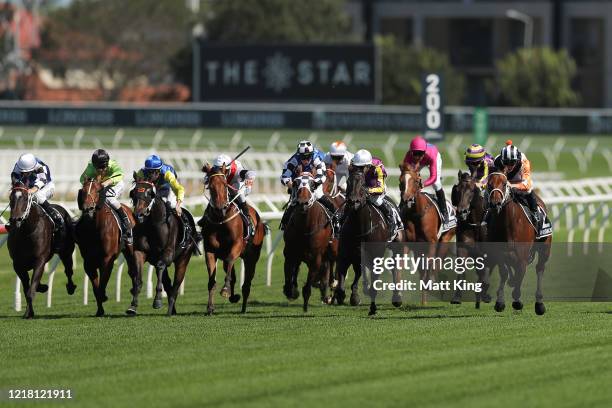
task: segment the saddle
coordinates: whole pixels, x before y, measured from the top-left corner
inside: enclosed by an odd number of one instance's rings
[[[451,229],[456,227],[457,223],[456,212],[454,207],[450,201],[446,200],[447,211],[448,217],[448,223],[442,223],[438,231],[437,237],[439,238],[443,233],[448,231]],[[438,205],[436,196],[433,194],[424,192],[425,195],[429,200],[436,210],[441,221],[442,219],[442,215]]]
[[[64,237],[61,233],[60,226],[56,225],[56,223],[52,215],[48,213],[42,205],[40,207],[45,215],[50,221],[53,227],[52,238],[52,247],[56,252],[59,248],[62,242]],[[63,230],[65,235],[68,226],[63,217],[62,212],[57,209],[62,207],[57,204],[51,204],[51,208],[64,225],[64,229]]]
[[[525,197],[518,195],[513,196],[514,201],[518,203],[523,211],[528,220],[530,224],[534,229],[536,233],[536,239],[544,238],[552,235],[553,231],[552,224],[549,219],[546,212],[542,206],[538,202],[537,210],[540,214],[541,221],[543,220],[541,225],[539,229],[534,220],[534,214],[529,208],[528,204]]]

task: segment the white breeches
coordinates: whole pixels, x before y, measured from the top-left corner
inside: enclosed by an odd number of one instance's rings
[[[53,182],[51,181],[46,184],[43,188],[38,190],[34,195],[34,199],[38,204],[42,204],[53,197],[55,187]]]
[[[107,196],[106,194],[107,201],[115,210],[119,210],[121,208],[121,204],[118,200],[118,196],[119,198],[124,188],[124,183],[125,182],[121,181],[114,186],[110,187],[107,191]]]

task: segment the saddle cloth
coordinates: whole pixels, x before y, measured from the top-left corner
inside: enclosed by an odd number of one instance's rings
[[[448,217],[448,224],[441,223],[437,236],[439,239],[441,235],[451,229],[456,227],[457,223],[456,212],[453,206],[450,201],[446,200],[446,204]],[[426,196],[434,206],[441,220],[442,220],[442,216],[438,205],[437,200],[433,194],[425,193]]]

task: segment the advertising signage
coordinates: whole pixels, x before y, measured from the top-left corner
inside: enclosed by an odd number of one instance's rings
[[[250,45],[223,45],[200,42],[194,57],[194,71],[196,75],[194,83],[194,95],[201,101],[261,101],[346,102],[373,103],[378,100],[376,50],[372,44],[326,45],[286,45],[272,46]]]

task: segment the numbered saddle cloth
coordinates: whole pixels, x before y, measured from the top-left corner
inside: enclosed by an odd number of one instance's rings
[[[437,237],[439,238],[442,234],[456,227],[457,223],[456,212],[453,206],[450,201],[446,200],[446,204],[448,217],[448,223],[442,223],[438,231]],[[426,196],[434,206],[441,220],[442,220],[442,216],[438,205],[436,197],[432,194],[426,193]]]
[[[528,220],[530,224],[534,229],[536,233],[536,239],[540,239],[552,235],[553,231],[552,224],[549,219],[545,210],[538,204],[538,212],[540,213],[540,217],[543,221],[539,229],[534,223],[534,218],[532,213],[528,206],[524,203],[520,202],[519,203]]]

